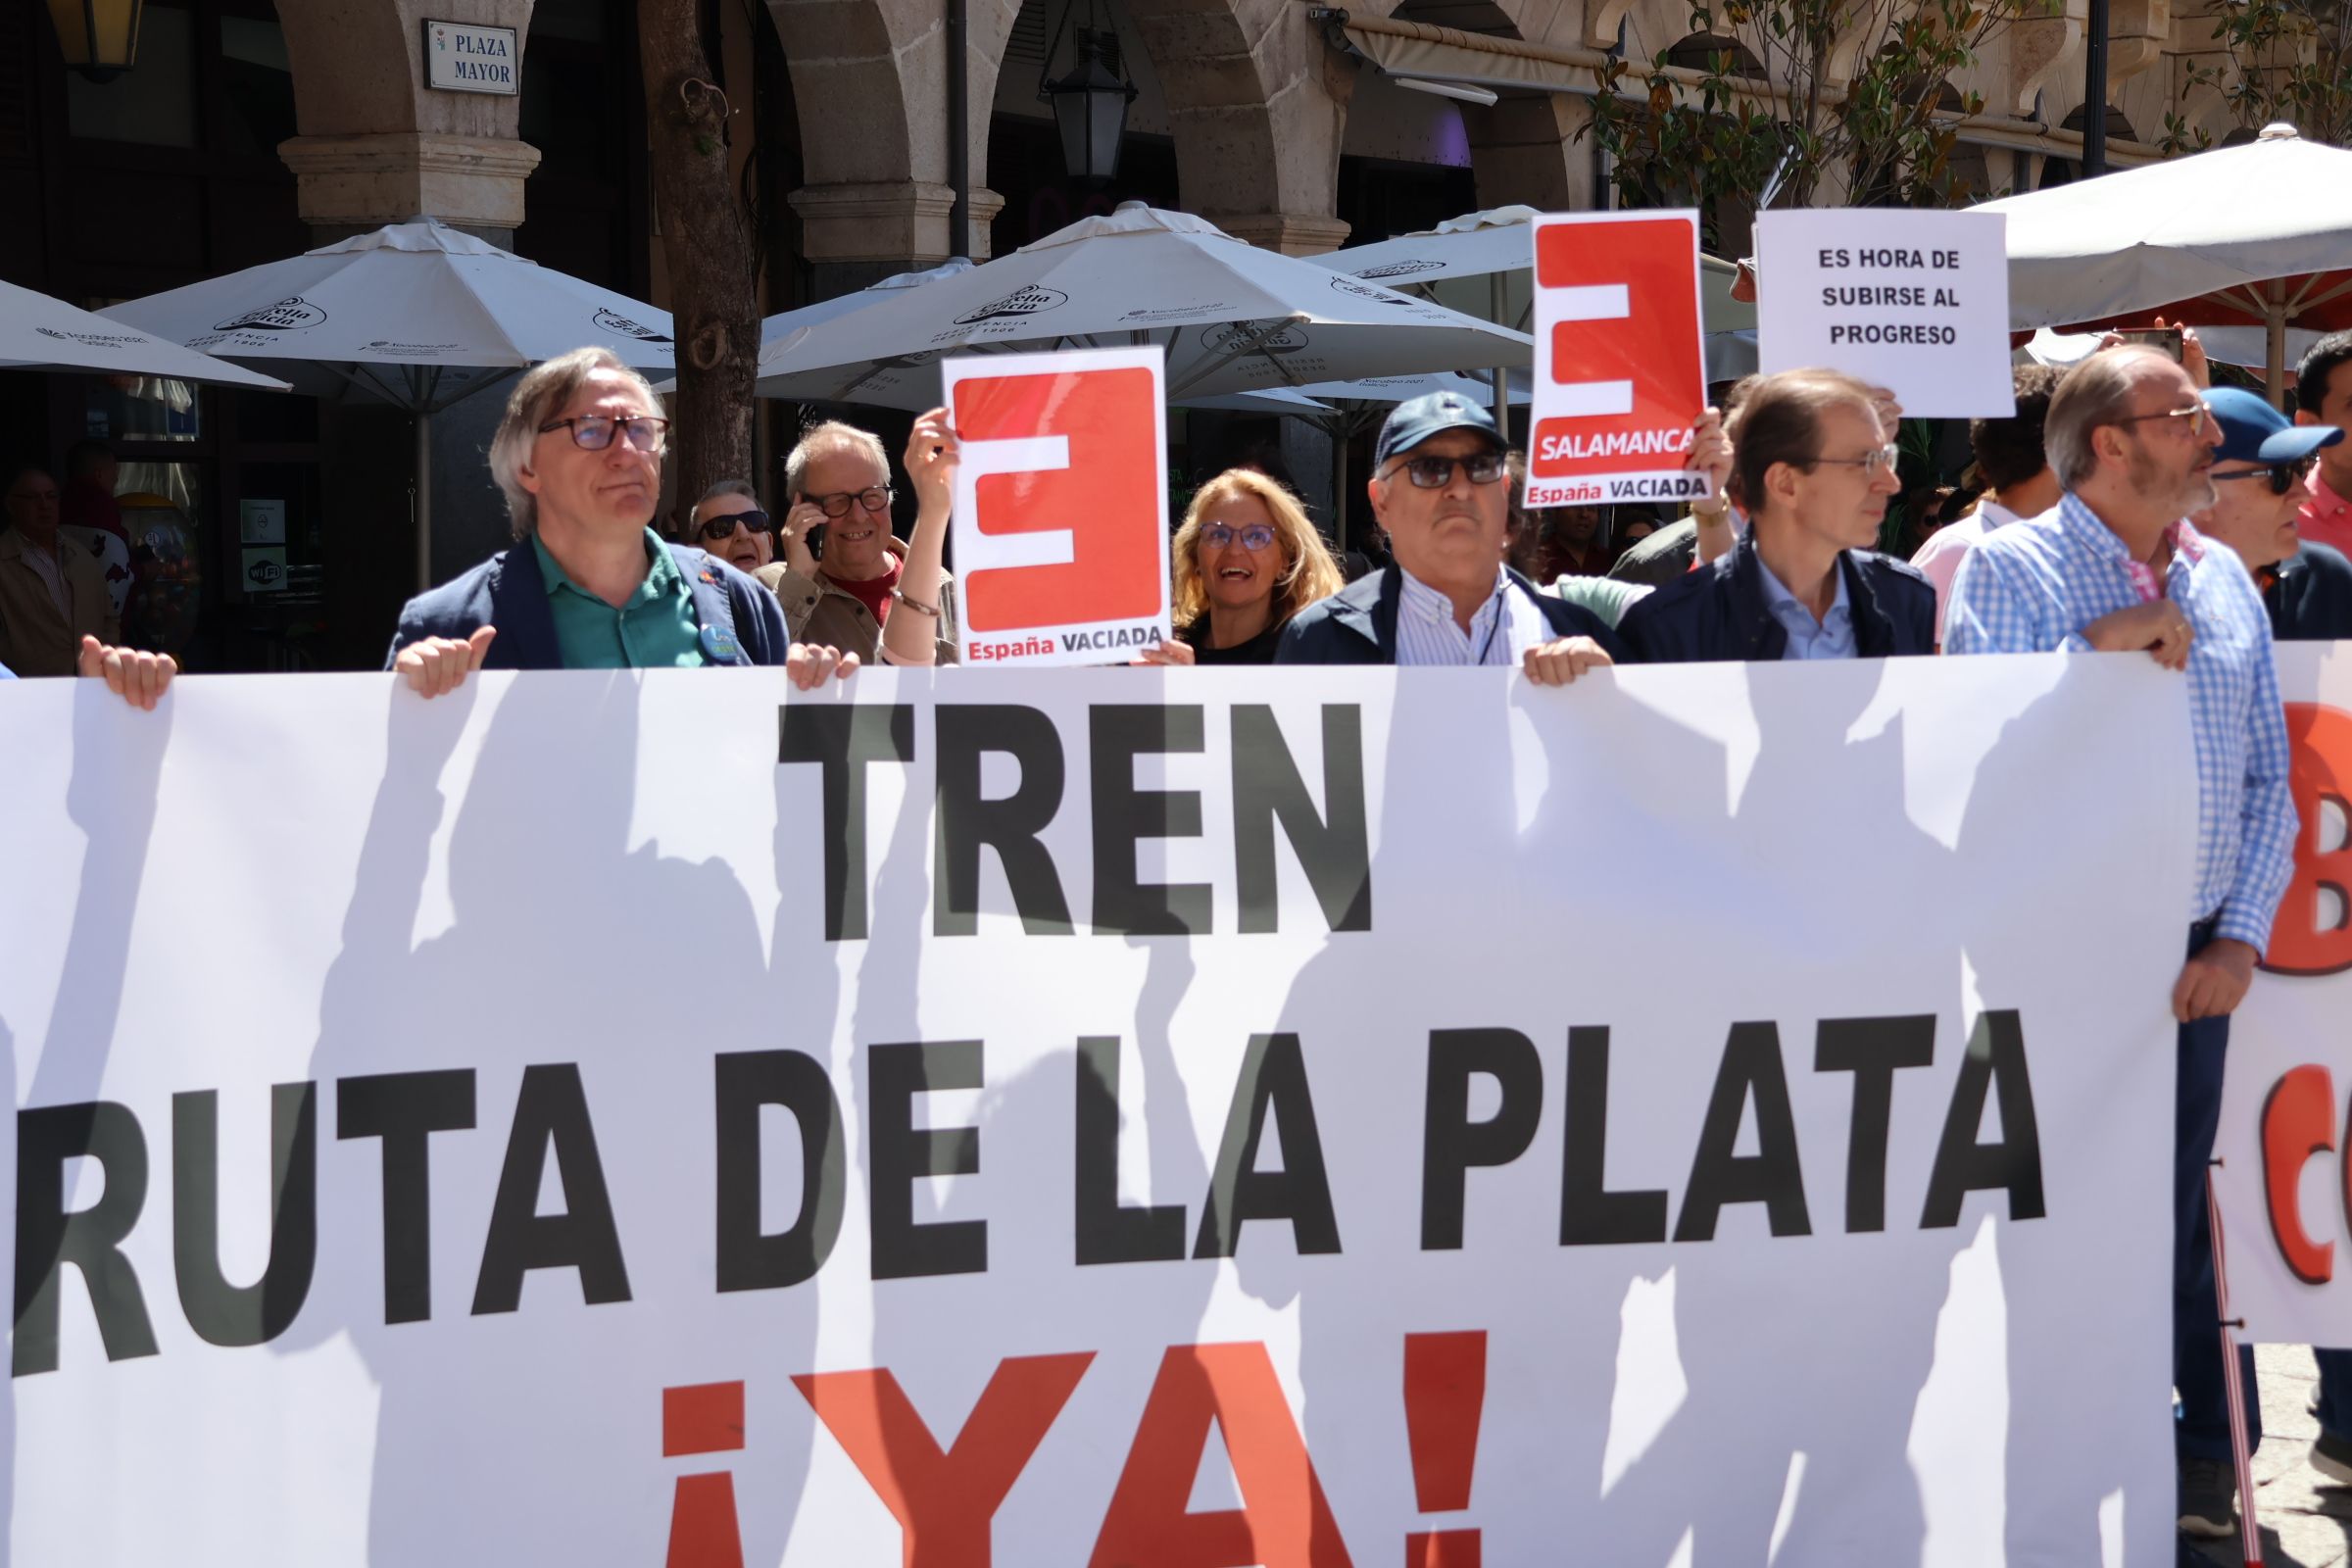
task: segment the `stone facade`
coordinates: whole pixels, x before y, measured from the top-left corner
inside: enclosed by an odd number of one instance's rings
[[[524,221],[535,151],[517,137],[515,99],[437,93],[423,87],[415,40],[422,13],[528,29],[528,0],[306,0],[278,5],[295,70],[301,133],[281,150],[300,181],[301,214],[321,233],[340,233],[422,210],[495,236]],[[1185,205],[1255,243],[1298,255],[1329,250],[1351,238],[1337,210],[1338,169],[1362,64],[1335,48],[1301,0],[1115,0],[1122,35],[1140,41],[1174,151]],[[789,200],[801,219],[805,258],[837,288],[951,255],[946,0],[767,0],[797,102],[805,179]],[[1976,144],[1993,187],[2033,183],[2045,158],[2071,156],[2080,145],[2062,129],[2080,109],[2085,0],[2052,0],[2048,10],[1996,35],[1971,78],[1951,85],[1981,93],[1986,107]],[[1590,111],[1578,96],[1529,94],[1458,109],[1482,206],[1519,202],[1549,209],[1592,206],[1597,184],[1592,147],[1577,138]],[[1688,0],[1356,0],[1359,16],[1395,16],[1520,42],[1590,51],[1622,43],[1637,61],[1672,44],[1689,29]],[[2149,156],[2141,136],[2162,125],[2195,65],[2211,62],[2209,0],[2114,0],[2110,59],[2117,162]],[[986,183],[992,108],[1022,0],[967,0],[970,254],[984,258],[998,198]],[[2191,92],[2185,119],[2222,133],[2218,98]]]

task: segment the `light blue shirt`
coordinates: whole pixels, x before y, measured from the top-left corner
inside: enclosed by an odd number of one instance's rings
[[[1756,558],[1768,610],[1786,629],[1788,636],[1783,661],[1845,659],[1857,657],[1857,653],[1842,561],[1834,564],[1832,576],[1835,586],[1833,601],[1823,619],[1817,622],[1810,612],[1764,564],[1760,551]]]
[[[2274,662],[2271,624],[2260,594],[2234,550],[2207,542],[2183,519],[2159,588],[2187,615],[2193,629],[2186,673],[2199,791],[2199,842],[2191,919],[2219,915],[2218,935],[2266,949],[2278,903],[2290,881],[2298,819],[2289,785],[2290,755]],[[2007,524],[1974,545],[1963,559],[1954,582],[1943,646],[1947,654],[2089,651],[2082,629],[2104,615],[2144,602],[2126,545],[2071,491],[2047,514]]]
[[[1514,592],[1508,574],[1498,564],[1494,589],[1473,615],[1467,632],[1457,622],[1451,599],[1399,567],[1401,588],[1398,606],[1396,663],[1400,666],[1519,665],[1526,650],[1551,640],[1550,626],[1530,595]]]

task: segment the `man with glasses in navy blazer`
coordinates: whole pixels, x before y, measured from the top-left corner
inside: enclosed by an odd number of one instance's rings
[[[386,664],[427,699],[454,690],[474,668],[637,668],[783,663],[804,690],[858,667],[831,648],[790,644],[776,600],[741,571],[694,547],[666,544],[649,527],[658,505],[667,423],[649,385],[609,351],[588,347],[544,363],[520,378],[488,453],[491,471],[506,497],[518,543],[452,581],[410,601],[401,613]]]

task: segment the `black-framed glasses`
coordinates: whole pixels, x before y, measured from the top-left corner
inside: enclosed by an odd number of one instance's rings
[[[1875,479],[1880,473],[1892,473],[1897,472],[1901,454],[1899,445],[1889,444],[1867,452],[1862,457],[1849,459],[1821,456],[1808,460],[1808,466],[1826,464],[1835,466],[1855,466],[1862,468],[1866,479]]]
[[[617,433],[637,452],[651,454],[662,451],[670,421],[663,417],[648,416],[619,416],[593,415],[554,420],[541,425],[538,432],[542,434],[568,427],[574,445],[589,452],[609,449]]]
[[[1462,457],[1424,456],[1409,458],[1389,472],[1393,475],[1400,467],[1417,489],[1442,489],[1450,482],[1456,466],[1460,467],[1471,483],[1478,485],[1494,484],[1503,477],[1508,466],[1505,454],[1489,451]]]
[[[2131,424],[2157,419],[2171,419],[2188,421],[2183,427],[2193,434],[2202,429],[2205,422],[2214,418],[2209,403],[2199,399],[2187,406],[2149,413],[2120,416],[2114,422],[2120,424]]]
[[[1238,539],[1246,550],[1253,554],[1266,550],[1274,544],[1275,534],[1271,526],[1260,523],[1249,524],[1237,529],[1221,521],[1213,521],[1203,526],[1200,535],[1200,543],[1207,548],[1220,550],[1228,548]]]
[[[768,531],[769,515],[761,510],[753,509],[737,513],[714,516],[705,519],[699,526],[700,537],[706,542],[714,543],[731,537],[738,527],[747,527],[755,533]]]
[[[2287,495],[2307,472],[2310,461],[2306,459],[2230,472],[2214,472],[2209,476],[2217,481],[2267,478],[2271,492],[2278,497]]]
[[[889,487],[877,486],[858,492],[843,492],[803,498],[808,503],[817,506],[825,516],[836,519],[848,515],[854,504],[869,513],[882,513],[892,505],[893,492]]]

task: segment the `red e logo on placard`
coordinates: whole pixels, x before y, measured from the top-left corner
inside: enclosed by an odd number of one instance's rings
[[[1150,369],[1135,368],[965,378],[954,387],[953,422],[965,448],[965,464],[985,466],[974,485],[974,529],[989,546],[984,559],[960,561],[966,614],[974,631],[1002,632],[1154,616],[1164,601],[1156,386]],[[977,442],[1002,445],[974,451]]]
[[[1539,319],[1544,331],[1546,384],[1540,388],[1533,472],[1549,477],[1626,466],[1625,457],[1658,457],[1652,437],[1686,430],[1705,401],[1693,225],[1686,217],[1542,223],[1535,234],[1535,266]]]

